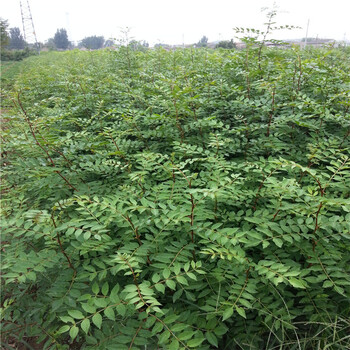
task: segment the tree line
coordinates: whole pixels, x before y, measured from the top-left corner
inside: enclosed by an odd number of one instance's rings
[[[8,21],[1,19],[0,25],[1,27],[1,48],[9,50],[23,50],[27,47],[34,46],[26,42],[23,35],[19,27],[8,28]],[[43,48],[64,50],[75,47],[73,43],[69,40],[68,35],[66,29],[62,28],[57,30],[53,37],[47,40],[45,44],[38,42],[39,48]],[[97,36],[95,35],[86,37],[79,42],[78,47],[83,47],[89,49],[99,49],[107,46],[111,46],[111,40],[105,40],[103,36]]]
[[[112,46],[115,42],[111,39],[105,40],[104,36],[88,36],[79,41],[78,45],[74,45],[74,43],[69,40],[67,30],[63,28],[58,28],[53,37],[49,38],[45,43],[38,43],[39,48],[46,48],[50,50],[65,50],[75,48],[84,48],[94,50]],[[23,35],[19,27],[8,28],[8,21],[1,19],[1,46],[3,49],[14,50],[22,50],[33,45],[26,42]],[[128,44],[133,50],[142,50],[148,48],[149,46],[148,42],[132,40]],[[215,45],[215,48],[220,48],[231,49],[236,48],[236,46],[232,39],[230,40],[225,40],[221,41]],[[193,46],[198,47],[208,47],[208,37],[204,36]],[[166,47],[172,45],[160,44],[155,45]]]

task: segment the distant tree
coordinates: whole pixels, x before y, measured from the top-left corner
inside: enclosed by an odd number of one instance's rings
[[[44,47],[49,49],[50,50],[55,50],[56,48],[56,47],[55,43],[54,38],[50,38],[45,42]]]
[[[315,37],[311,37],[305,38],[305,37],[300,40],[303,42],[305,42],[307,39],[307,42],[326,42],[334,40],[335,39],[330,39]]]
[[[13,27],[15,28],[10,28],[10,41],[9,45],[10,49],[24,49],[26,45],[26,43],[18,27]]]
[[[144,51],[148,49],[149,47],[149,43],[145,41],[140,41],[132,40],[131,42],[130,40],[129,46],[132,50],[137,51]]]
[[[1,44],[1,49],[8,45],[9,41],[9,36],[7,31],[8,25],[8,21],[1,18],[0,19],[0,26]]]
[[[105,41],[103,36],[88,36],[90,37],[86,37],[81,41],[80,46],[85,48],[94,50],[99,49],[103,47]]]
[[[316,41],[317,39],[318,38],[311,37],[305,38],[305,37],[300,40],[303,42],[307,41],[306,40],[310,42],[311,41]]]
[[[159,48],[170,49],[171,47],[171,45],[162,43],[158,43],[154,45],[154,48]]]
[[[196,47],[207,47],[208,42],[208,38],[205,36],[204,35],[196,45]]]
[[[67,32],[65,29],[57,29],[53,39],[55,45],[57,49],[67,49],[69,45],[69,42]]]
[[[115,43],[113,39],[109,39],[105,41],[104,46],[105,47],[112,47]]]
[[[236,44],[234,43],[232,39],[229,41],[230,40],[220,41],[216,46],[216,48],[233,49],[236,48]]]

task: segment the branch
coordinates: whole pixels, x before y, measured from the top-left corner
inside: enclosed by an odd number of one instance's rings
[[[58,232],[56,233],[57,239],[58,244],[59,242],[60,249],[62,253],[66,258],[68,262],[70,268],[73,269],[75,276],[76,274],[76,270],[73,265],[70,258],[67,254],[63,248],[61,240]],[[57,226],[53,216],[53,214],[51,214],[51,219],[55,228],[56,230],[57,228]]]
[[[27,114],[27,113],[22,104],[18,93],[17,97],[18,103],[23,114],[24,114],[25,118],[26,121],[29,126],[32,135],[36,143],[42,150],[46,155],[52,167],[56,168],[56,166],[53,160],[46,149],[41,145],[37,138],[32,124]],[[55,170],[56,173],[66,182],[69,187],[78,192],[78,190],[63,176],[59,170]]]

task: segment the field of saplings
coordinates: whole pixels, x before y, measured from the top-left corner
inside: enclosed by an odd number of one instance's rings
[[[301,350],[350,348],[350,48],[280,49],[249,46],[246,50],[179,49],[170,52],[161,48],[139,52],[127,47],[111,50],[44,53],[24,60],[17,75],[3,84],[1,183],[2,198],[1,345],[3,349],[94,349],[98,350],[257,349]]]

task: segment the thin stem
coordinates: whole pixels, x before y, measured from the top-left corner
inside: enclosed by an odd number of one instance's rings
[[[30,129],[32,135],[36,143],[42,150],[46,155],[51,165],[52,166],[56,168],[56,166],[53,160],[46,149],[41,145],[37,138],[32,124],[28,116],[26,111],[23,106],[20,99],[19,94],[17,96],[18,103],[22,112],[23,112],[26,121]],[[56,173],[66,182],[69,187],[78,192],[78,190],[63,176],[59,170],[55,170],[55,174]]]
[[[270,113],[269,118],[268,126],[266,136],[269,137],[270,133],[270,128],[272,120],[273,115],[275,110],[275,91],[276,87],[274,86],[272,94],[272,108]]]
[[[58,230],[56,234],[58,245],[59,243],[60,249],[62,253],[65,257],[66,258],[70,268],[73,269],[74,273],[75,276],[77,272],[75,268],[72,263],[70,258],[67,254],[63,248],[63,247]],[[51,214],[51,219],[55,228],[56,230],[57,228],[57,226],[55,220],[53,216],[53,214]]]

